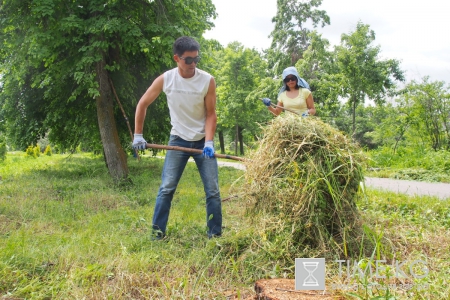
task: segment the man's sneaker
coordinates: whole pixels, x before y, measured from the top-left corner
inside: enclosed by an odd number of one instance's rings
[[[166,237],[164,233],[160,232],[153,232],[151,235],[151,240],[154,241],[159,241],[165,239],[165,237]]]
[[[211,235],[208,235],[209,240],[210,239],[215,238],[219,238],[223,235],[221,234],[215,234]]]

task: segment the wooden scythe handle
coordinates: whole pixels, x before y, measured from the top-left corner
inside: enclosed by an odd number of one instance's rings
[[[273,103],[271,103],[271,106],[274,108],[280,108],[284,110],[288,111],[297,115],[301,115],[296,112],[290,109],[286,108],[282,106],[277,105]],[[271,111],[270,111],[273,115],[278,116],[276,115]],[[259,99],[262,101],[263,101],[263,99]]]
[[[295,114],[297,115],[301,115],[296,112],[290,109],[277,105],[272,103],[271,106],[273,107],[280,108]]]
[[[193,153],[203,153],[203,151],[199,149],[188,148],[175,146],[161,145],[157,144],[153,144],[147,143],[146,148],[162,149],[169,150],[175,150]],[[235,156],[220,154],[215,153],[214,156],[217,158],[222,158],[235,160],[240,161],[245,161],[245,159],[244,158]]]

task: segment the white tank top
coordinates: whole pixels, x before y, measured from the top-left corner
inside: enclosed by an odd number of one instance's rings
[[[211,75],[204,71],[196,69],[194,77],[188,78],[182,78],[178,71],[178,67],[164,73],[164,81],[163,90],[167,97],[170,114],[172,128],[170,133],[179,136],[183,139],[189,141],[197,141],[205,137],[205,127],[206,111],[204,99],[208,91]]]

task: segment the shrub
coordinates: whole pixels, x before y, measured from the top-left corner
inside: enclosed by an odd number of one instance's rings
[[[44,155],[50,156],[52,155],[52,151],[50,145],[47,145],[44,151]]]
[[[33,149],[35,155],[33,156],[38,157],[39,157],[41,153],[41,150],[39,145],[37,143],[36,145]]]
[[[26,156],[34,157],[35,158],[39,157],[41,153],[39,145],[34,146],[30,145],[26,150]]]
[[[4,138],[0,136],[0,160],[2,161],[6,159],[7,148],[5,139]]]
[[[25,152],[26,152],[26,156],[32,157],[36,158],[35,151],[34,152],[34,148],[31,144],[30,146],[28,146]]]
[[[0,160],[5,160],[6,158],[6,143],[1,141],[0,142]]]
[[[450,171],[450,151],[443,150],[435,151],[431,149],[424,149],[420,147],[400,147],[395,154],[392,149],[388,147],[383,147],[369,152],[371,159],[369,163],[371,167],[389,167],[401,169],[410,168],[419,168],[436,172],[447,173]]]

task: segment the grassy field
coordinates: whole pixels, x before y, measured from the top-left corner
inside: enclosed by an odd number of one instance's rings
[[[367,176],[409,180],[450,183],[450,152],[443,150],[435,151],[431,149],[425,149],[421,147],[413,147],[401,148],[395,153],[388,147],[381,147],[381,148],[367,152],[369,158],[369,171]]]
[[[254,295],[253,286],[255,281],[262,278],[294,278],[294,262],[284,260],[282,246],[261,237],[256,229],[255,221],[246,215],[246,204],[237,197],[223,202],[224,218],[224,233],[222,238],[209,240],[206,235],[205,202],[202,184],[194,164],[188,164],[174,198],[168,226],[168,238],[163,241],[150,241],[150,232],[153,207],[160,181],[163,160],[144,156],[140,162],[130,158],[129,165],[133,185],[119,188],[113,185],[107,172],[102,158],[87,154],[42,156],[37,158],[25,157],[23,153],[10,154],[0,165],[0,299],[243,299]],[[375,244],[372,257],[327,258],[327,292],[350,299],[448,299],[450,295],[450,202],[428,197],[410,197],[372,190],[362,191],[358,204],[364,221],[364,232]],[[389,267],[385,268],[386,279],[376,279],[374,274],[356,274],[351,278],[344,278],[333,259],[351,260],[363,268],[375,260],[398,261],[405,262],[403,269],[409,276],[408,265],[417,260],[426,261],[427,272],[414,270],[424,278],[389,276]],[[223,166],[219,172],[222,197],[226,198],[246,188],[240,179],[244,172]]]

